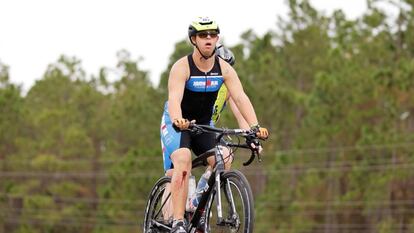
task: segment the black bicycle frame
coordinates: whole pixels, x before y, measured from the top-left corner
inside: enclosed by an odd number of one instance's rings
[[[221,195],[221,179],[222,175],[225,171],[225,167],[222,149],[224,147],[235,147],[252,149],[246,144],[234,144],[230,142],[222,141],[223,136],[226,134],[231,134],[235,135],[241,133],[245,133],[245,130],[235,129],[237,130],[227,130],[206,126],[201,126],[209,131],[217,133],[216,142],[216,147],[200,155],[192,161],[192,169],[201,166],[205,166],[207,158],[214,155],[216,162],[208,182],[209,187],[202,195],[199,203],[189,223],[189,229],[191,229],[197,225],[205,210],[207,203],[212,198],[211,194],[214,190],[217,194],[217,225],[225,224],[222,214]],[[236,212],[233,198],[228,181],[225,185],[225,194],[231,205],[232,215]],[[261,161],[259,154],[252,151],[251,157],[242,165],[247,166],[254,160],[256,154]],[[152,223],[166,229],[170,229],[170,227],[158,222]],[[171,196],[169,195],[162,205],[163,207]],[[157,217],[160,210],[156,215]]]
[[[219,223],[223,221],[222,215],[221,204],[221,191],[220,193],[221,185],[221,174],[225,171],[225,167],[223,155],[220,141],[223,135],[219,135],[216,139],[216,146],[214,149],[214,154],[216,162],[211,175],[208,181],[209,188],[202,194],[200,201],[190,221],[189,228],[190,230],[192,226],[197,226],[198,223],[205,210],[206,205],[209,200],[212,190],[213,192],[214,188],[218,196],[217,198],[218,218]],[[210,156],[211,152],[212,151],[208,151],[198,157],[201,159],[205,159]],[[193,166],[193,168],[199,166],[196,162]]]

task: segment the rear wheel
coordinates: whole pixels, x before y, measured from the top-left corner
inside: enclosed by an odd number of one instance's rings
[[[149,196],[145,211],[144,221],[143,226],[143,233],[166,233],[170,231],[171,227],[171,217],[172,213],[171,204],[171,197],[169,187],[171,182],[171,178],[166,176],[159,179],[153,187]]]
[[[254,216],[253,195],[249,184],[245,176],[240,171],[234,170],[223,173],[221,180],[221,188],[220,188],[223,218],[220,222],[217,215],[217,195],[216,190],[208,203],[206,211],[206,217],[205,232],[229,232],[234,233],[238,232],[243,233],[252,233],[253,231]]]

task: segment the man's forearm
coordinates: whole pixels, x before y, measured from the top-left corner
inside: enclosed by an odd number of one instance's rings
[[[180,103],[177,101],[169,101],[168,105],[168,109],[170,116],[171,120],[182,118],[182,115]]]
[[[240,128],[244,129],[248,129],[250,128],[248,123],[247,122],[244,118],[243,116],[238,109],[238,108],[232,98],[230,98],[229,101],[230,107],[237,121]]]
[[[250,100],[246,94],[241,94],[237,97],[238,98],[234,100],[236,104],[242,115],[249,125],[250,126],[257,124],[258,122],[255,112]]]

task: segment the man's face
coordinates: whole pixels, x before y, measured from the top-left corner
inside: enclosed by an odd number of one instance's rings
[[[217,31],[211,30],[209,31],[202,31],[196,34],[196,43],[199,48],[203,53],[204,55],[209,54],[210,54],[213,52],[219,37]]]

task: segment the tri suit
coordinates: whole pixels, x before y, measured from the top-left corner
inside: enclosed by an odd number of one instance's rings
[[[189,120],[196,120],[196,124],[213,125],[218,119],[220,113],[225,104],[227,93],[225,87],[218,56],[215,56],[214,64],[211,70],[207,72],[200,71],[195,64],[191,53],[187,56],[190,72],[190,74],[186,82],[183,96],[181,104],[182,117]],[[164,110],[161,122],[160,132],[164,166],[165,171],[174,167],[169,156],[176,150],[180,148],[187,148],[193,151],[196,156],[197,156],[211,149],[215,146],[215,134],[211,133],[205,133],[197,135],[193,135],[188,131],[176,131],[173,127],[168,110],[168,100],[164,106]]]

